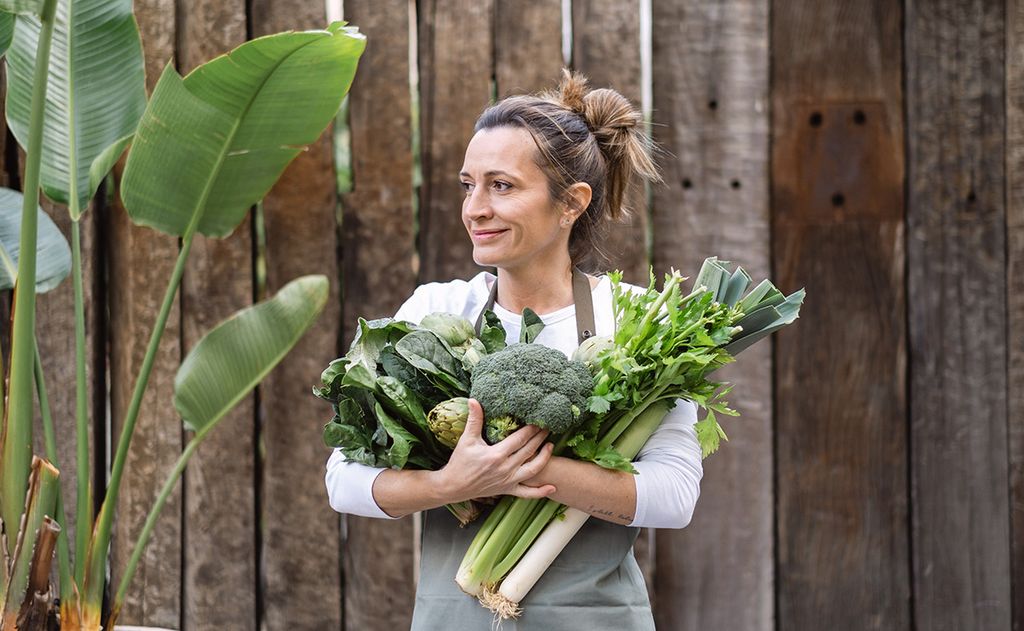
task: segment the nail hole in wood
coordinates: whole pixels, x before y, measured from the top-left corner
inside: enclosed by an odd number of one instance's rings
[[[833,205],[837,207],[843,206],[845,202],[845,198],[842,193],[836,192],[838,193],[834,193],[831,199]]]
[[[863,111],[859,110],[855,110],[853,118],[855,124],[860,125],[865,124],[866,120],[866,116]]]
[[[734,179],[730,182],[731,188],[735,189],[739,189],[741,188],[741,184],[739,180],[735,179]]]
[[[714,110],[716,110],[718,106],[717,100],[711,99],[708,104],[709,109]]]
[[[822,113],[818,112],[813,112],[809,118],[809,122],[812,127],[820,127],[823,121]]]
[[[681,184],[684,189],[688,189],[692,188],[692,183],[690,179],[686,178],[682,180]]]
[[[966,199],[968,203],[969,203],[973,204],[976,200],[977,198],[975,193],[972,189],[968,194]]]

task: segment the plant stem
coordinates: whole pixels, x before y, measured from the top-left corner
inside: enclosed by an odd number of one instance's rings
[[[89,453],[86,364],[84,300],[82,278],[80,235],[80,220],[72,219],[72,273],[74,289],[74,313],[76,376],[76,453],[77,475],[76,482],[77,492],[76,515],[76,550],[83,551],[88,548],[89,537],[92,531],[92,481]],[[80,553],[76,557],[74,571],[76,584],[81,585],[84,579],[85,569],[85,555]],[[72,183],[71,204],[77,207],[77,196],[74,183]],[[73,172],[72,180],[76,179]]]
[[[128,450],[142,401],[162,335],[182,277],[197,225],[201,213],[196,213],[183,238],[181,249],[152,332],[122,428],[106,494],[94,527],[94,532],[86,562],[87,568],[84,583],[85,605],[99,607],[102,598],[107,556],[113,519]]]
[[[179,457],[173,469],[166,480],[155,502],[148,515],[120,582],[116,595],[111,606],[111,611],[106,628],[113,629],[123,603],[130,583],[162,509],[180,477],[199,444],[216,424],[212,423],[204,426],[189,442]]]
[[[63,528],[58,535],[58,561],[61,601],[69,601],[74,598],[74,591],[71,581],[71,566],[66,517],[63,506],[63,494],[58,487],[56,503],[57,522]],[[51,411],[49,405],[40,353],[36,343],[35,348],[35,378],[37,393],[44,430],[45,447],[47,454],[47,458],[53,466],[59,469],[55,434]],[[86,550],[83,546],[78,550]]]
[[[0,511],[4,522],[12,529],[20,522],[27,490],[32,451],[33,397],[33,358],[35,314],[35,292],[38,208],[43,127],[51,45],[55,19],[56,0],[44,0],[41,11],[41,27],[37,47],[25,171],[18,279],[16,284],[11,356],[11,375],[4,444]],[[16,537],[8,536],[8,551],[12,554]]]

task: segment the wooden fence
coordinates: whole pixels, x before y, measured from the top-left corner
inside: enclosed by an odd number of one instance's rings
[[[729,372],[741,418],[726,426],[732,440],[706,463],[702,497],[691,525],[682,531],[644,532],[636,551],[649,580],[660,630],[1024,630],[1024,0],[826,0],[816,1],[570,0],[345,0],[344,15],[370,38],[347,106],[352,185],[339,193],[330,134],[301,156],[251,219],[224,241],[197,239],[140,418],[116,523],[112,573],[118,576],[152,500],[185,441],[170,400],[175,366],[201,334],[226,315],[307,272],[330,274],[334,298],[315,329],[199,451],[164,512],[138,572],[121,620],[183,629],[364,630],[407,628],[414,594],[414,522],[340,518],[327,506],[320,432],[329,410],[309,393],[323,366],[342,351],[356,317],[390,315],[418,283],[475,274],[459,217],[458,170],[475,118],[494,96],[550,87],[563,64],[563,33],[571,31],[571,65],[637,101],[650,88],[653,129],[665,178],[631,224],[616,232],[610,244],[628,278],[644,278],[647,265],[695,272],[702,258],[715,254],[808,295],[802,319]],[[101,196],[86,219],[85,245],[95,461],[103,471],[107,440],[115,440],[178,241],[129,224],[114,195]],[[169,58],[184,72],[253,36],[326,24],[323,0],[136,0],[151,87]],[[45,369],[52,384],[71,384],[70,285],[41,297],[39,320]],[[73,435],[73,388],[53,385],[61,435]],[[18,187],[17,155],[7,134],[5,184]],[[413,133],[418,135],[420,178],[414,179]],[[64,440],[61,462],[74,463],[73,448]],[[51,205],[52,216],[66,228],[66,212]]]

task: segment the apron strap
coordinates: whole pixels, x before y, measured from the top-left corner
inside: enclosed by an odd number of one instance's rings
[[[574,266],[572,273],[573,297],[576,309],[575,317],[577,326],[578,343],[582,344],[582,342],[595,334],[595,324],[592,294],[589,280],[585,274]],[[478,336],[481,330],[485,312],[493,309],[497,294],[497,278],[491,288],[487,301],[479,314],[475,324],[475,331]]]

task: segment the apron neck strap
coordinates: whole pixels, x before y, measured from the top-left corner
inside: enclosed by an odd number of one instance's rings
[[[585,274],[574,266],[572,274],[573,297],[576,310],[575,316],[577,328],[578,340],[580,344],[585,340],[595,334],[595,324],[592,294],[589,280]],[[478,337],[481,330],[485,312],[494,308],[497,294],[497,278],[490,289],[488,298],[475,323],[475,330]]]

